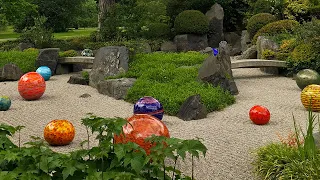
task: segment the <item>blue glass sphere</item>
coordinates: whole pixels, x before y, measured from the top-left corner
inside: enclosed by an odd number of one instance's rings
[[[5,111],[9,109],[11,105],[11,101],[9,97],[7,96],[0,96],[0,111]]]
[[[159,119],[160,120],[162,120],[164,112],[163,108],[160,102],[154,98],[150,96],[146,96],[141,98],[135,103],[134,108],[134,114],[148,114],[153,116]]]
[[[217,48],[212,48],[213,52],[213,55],[216,56],[218,55],[219,51]]]
[[[51,76],[51,69],[49,67],[45,66],[41,66],[35,71],[38,73],[43,77],[45,81],[49,80]]]

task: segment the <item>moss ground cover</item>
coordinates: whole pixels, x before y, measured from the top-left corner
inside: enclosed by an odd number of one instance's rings
[[[136,55],[130,63],[129,66],[129,70],[124,76],[137,78],[137,80],[133,87],[129,90],[126,99],[128,101],[134,103],[140,98],[144,96],[151,96],[159,100],[162,104],[167,114],[172,115],[176,115],[181,105],[188,97],[196,94],[200,94],[202,98],[202,101],[210,112],[215,110],[219,110],[235,102],[235,98],[227,92],[225,92],[219,87],[213,87],[210,85],[197,80],[198,70],[204,60],[208,55],[201,54],[196,52],[188,52],[186,53],[163,53],[141,54]]]
[[[20,51],[8,51],[0,52],[0,67],[4,66],[5,64],[12,63],[17,65],[24,73],[37,70],[36,69],[35,64],[35,62],[39,53],[40,52],[36,49],[32,50],[26,50],[22,52]]]

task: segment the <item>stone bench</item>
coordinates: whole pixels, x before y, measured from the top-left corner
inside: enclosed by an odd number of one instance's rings
[[[87,57],[81,56],[77,56],[75,57],[68,57],[60,58],[58,61],[59,64],[93,64],[94,57]]]
[[[81,56],[77,56],[75,57],[67,57],[59,58],[58,61],[56,72],[56,74],[67,74],[71,72],[76,72],[81,71],[84,69],[91,69],[93,64],[94,58],[95,57],[87,57]]]
[[[246,68],[263,67],[275,67],[277,68],[282,67],[286,67],[286,63],[285,61],[273,60],[255,59],[243,59],[241,60],[237,60],[231,61],[231,67],[232,69],[241,68]]]

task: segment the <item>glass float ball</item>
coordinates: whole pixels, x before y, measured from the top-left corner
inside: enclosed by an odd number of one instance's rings
[[[296,76],[295,81],[296,79],[296,83],[301,90],[302,90],[307,86],[313,84],[320,84],[320,74],[315,71],[311,69],[306,69],[299,71]]]
[[[11,105],[11,101],[9,97],[7,96],[0,96],[0,111],[5,111],[9,109]]]
[[[258,125],[263,125],[268,123],[270,119],[270,114],[269,110],[265,107],[260,105],[256,105],[252,107],[249,112],[249,116],[252,122]]]
[[[120,136],[116,136],[114,137],[115,143],[122,143],[133,142],[137,144],[144,149],[147,153],[148,154],[150,154],[150,150],[152,146],[153,145],[149,142],[145,142],[145,139],[152,136],[152,135],[170,137],[168,128],[166,126],[163,122],[152,116],[147,114],[135,114],[129,118],[128,119],[129,124],[124,125],[123,127],[123,131],[124,135],[122,133]]]
[[[31,72],[24,74],[20,79],[18,83],[18,89],[19,93],[24,99],[29,100],[36,100],[40,98],[44,93],[46,88],[46,84],[44,79],[39,73],[35,72]]]
[[[41,66],[35,71],[38,73],[45,79],[45,81],[49,80],[52,74],[51,73],[51,69],[49,67],[45,66]]]
[[[82,56],[91,57],[93,56],[93,51],[90,49],[84,49],[81,53]]]
[[[56,146],[66,145],[70,143],[74,139],[75,133],[75,129],[72,123],[67,120],[53,120],[47,124],[44,129],[44,137],[47,142],[51,145]]]
[[[150,96],[146,96],[139,99],[134,106],[134,114],[148,114],[153,116],[159,119],[160,120],[162,120],[164,112],[163,107],[159,101],[154,98]]]
[[[320,111],[320,85],[312,84],[313,85],[309,85],[302,90],[301,95],[301,101],[304,107],[308,110],[309,108],[310,107],[312,111]]]

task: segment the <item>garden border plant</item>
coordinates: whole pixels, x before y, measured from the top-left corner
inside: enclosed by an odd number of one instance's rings
[[[154,180],[158,179],[169,180],[187,180],[194,179],[191,171],[192,177],[186,176],[176,167],[177,159],[185,160],[187,154],[191,154],[193,162],[193,157],[199,158],[201,153],[205,156],[207,149],[198,139],[188,140],[183,140],[175,138],[169,138],[157,136],[152,136],[146,140],[154,144],[149,155],[140,147],[136,143],[116,144],[113,143],[114,134],[118,135],[122,133],[122,126],[129,122],[122,118],[108,118],[98,117],[90,114],[82,119],[82,123],[87,129],[87,139],[81,143],[82,149],[70,152],[69,154],[58,153],[51,150],[45,141],[38,137],[31,137],[33,141],[25,143],[27,146],[20,146],[20,132],[24,126],[15,127],[4,124],[0,124],[0,175],[1,179],[51,179],[55,180],[66,179],[71,180],[88,179],[133,180]],[[99,145],[91,148],[89,139],[93,134],[97,135],[96,138],[99,142]],[[9,137],[14,135],[18,131],[19,139],[19,145],[17,146],[10,141]],[[173,161],[173,166],[166,164],[168,158]]]

